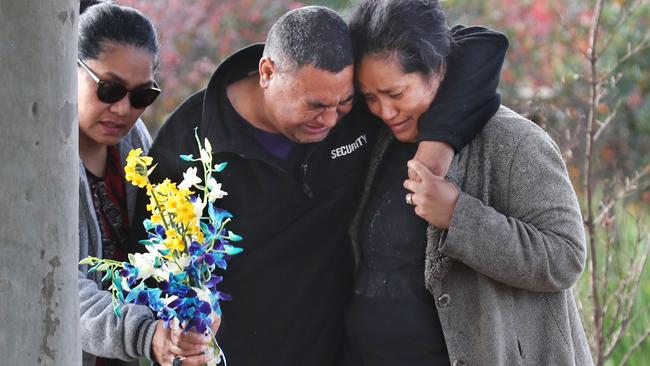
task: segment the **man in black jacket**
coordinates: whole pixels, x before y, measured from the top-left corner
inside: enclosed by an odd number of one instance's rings
[[[158,182],[166,177],[179,183],[188,165],[177,158],[181,153],[198,155],[193,130],[198,127],[199,136],[210,140],[217,162],[228,161],[228,166],[217,178],[228,195],[216,203],[235,215],[230,229],[244,236],[244,253],[232,259],[222,286],[223,291],[232,295],[233,300],[222,305],[223,319],[217,336],[232,365],[334,365],[343,341],[343,323],[345,308],[352,288],[354,260],[347,229],[358,202],[370,153],[380,125],[367,111],[362,100],[354,104],[352,48],[347,24],[333,11],[323,7],[304,7],[285,14],[271,27],[266,44],[251,45],[235,53],[220,64],[206,88],[193,95],[174,111],[161,129],[149,154],[159,163],[151,179]],[[441,141],[433,145],[461,149],[482,127],[482,123],[498,109],[499,99],[496,89],[507,42],[504,38],[487,46],[478,46],[470,41],[461,47],[486,47],[483,60],[471,60],[472,64],[448,65],[454,83],[443,84],[439,93],[449,93],[449,98],[440,97],[420,122],[420,139]],[[133,223],[135,229],[146,216],[146,195],[140,194]],[[481,92],[480,100],[459,99],[461,94]],[[145,237],[144,230],[136,231],[135,239]],[[472,82],[459,90],[464,81]]]

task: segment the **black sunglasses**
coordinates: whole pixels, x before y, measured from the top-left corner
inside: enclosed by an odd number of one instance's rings
[[[140,109],[146,108],[154,102],[160,93],[162,91],[155,82],[154,82],[152,87],[141,87],[131,90],[128,89],[122,84],[112,81],[101,80],[84,62],[77,58],[77,63],[85,69],[91,77],[97,84],[97,96],[100,101],[110,104],[115,103],[123,99],[128,93],[130,103],[133,108]]]

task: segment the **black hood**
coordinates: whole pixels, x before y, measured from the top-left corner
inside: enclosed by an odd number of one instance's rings
[[[436,130],[449,132],[443,136],[450,140],[457,151],[469,142],[465,138],[473,138],[498,109],[501,103],[500,95],[497,90],[501,74],[501,70],[509,43],[505,35],[480,26],[465,27],[460,25],[454,27],[451,31],[455,43],[451,54],[446,61],[446,73],[438,93],[429,110],[420,117],[419,124],[419,131],[426,131],[427,127],[422,124],[436,124]],[[430,136],[419,136],[419,140],[431,140]],[[462,127],[463,133],[459,134],[459,123]]]

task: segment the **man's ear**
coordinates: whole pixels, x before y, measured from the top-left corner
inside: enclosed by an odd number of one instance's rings
[[[259,62],[258,73],[259,71],[259,83],[262,88],[267,88],[271,79],[276,71],[276,67],[274,63],[270,58],[266,57],[262,57]]]

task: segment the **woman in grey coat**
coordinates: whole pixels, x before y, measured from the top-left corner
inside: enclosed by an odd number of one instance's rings
[[[160,90],[152,78],[158,63],[159,48],[155,28],[143,14],[134,9],[96,1],[82,1],[79,23],[78,65],[78,104],[80,172],[79,191],[79,219],[80,259],[90,256],[125,261],[129,250],[126,241],[130,225],[138,225],[130,221],[136,196],[136,188],[125,182],[123,168],[127,155],[131,149],[139,148],[146,152],[151,144],[151,138],[139,118],[144,111],[159,96]],[[175,356],[185,356],[184,366],[206,363],[210,357],[201,353],[210,338],[196,333],[184,334],[180,331],[165,329],[148,308],[141,305],[128,305],[123,308],[121,318],[114,314],[111,294],[103,289],[100,273],[86,274],[87,266],[81,266],[79,274],[80,326],[84,366],[138,365],[137,359],[145,357],[170,366]]]
[[[498,107],[480,134],[456,155],[445,178],[435,176],[423,165],[409,157],[417,136],[417,119],[429,107],[445,77],[445,62],[453,62],[454,45],[446,24],[446,16],[436,0],[367,0],[361,2],[352,14],[350,26],[355,43],[356,75],[359,90],[371,111],[387,125],[383,138],[376,148],[360,210],[353,227],[353,239],[360,254],[355,294],[346,320],[350,347],[348,365],[589,365],[593,363],[571,289],[583,270],[585,261],[585,238],[579,206],[558,147],[542,129],[506,107]],[[480,98],[484,96],[469,93],[465,98]]]

